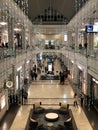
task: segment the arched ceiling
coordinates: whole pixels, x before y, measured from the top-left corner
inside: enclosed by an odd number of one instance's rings
[[[30,20],[33,21],[34,21],[35,17],[44,12],[46,10],[44,9],[48,9],[50,6],[55,10],[56,10],[65,17],[66,17],[68,23],[70,21],[73,16],[74,16],[76,11],[75,6],[75,0],[28,0],[28,15]]]

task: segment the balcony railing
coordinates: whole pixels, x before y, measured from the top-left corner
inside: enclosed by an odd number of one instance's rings
[[[50,107],[48,106],[58,106],[60,102],[70,104],[68,105],[73,105],[74,101],[74,98],[28,98],[26,102],[25,99],[23,103],[25,105],[33,105],[35,101],[36,102],[42,102],[42,105]],[[79,104],[79,103],[78,102],[78,104]]]
[[[84,57],[88,57],[89,55],[89,57],[98,59],[98,52],[97,48],[95,52],[95,50],[91,50],[89,51],[85,48],[78,49],[80,48],[78,47],[66,46],[62,45],[58,46],[59,45],[56,45],[52,47],[48,47],[47,49],[47,46],[32,46],[32,48],[29,47],[25,49],[17,48],[14,49],[14,50],[10,48],[0,48],[0,59],[11,57],[17,57],[15,56],[20,55],[24,53],[30,52],[30,51],[34,53],[47,52],[61,52],[70,51],[74,53],[81,53],[79,54],[86,56]]]

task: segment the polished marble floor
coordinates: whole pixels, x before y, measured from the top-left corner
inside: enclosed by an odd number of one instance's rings
[[[72,89],[70,85],[70,83],[69,85],[67,80],[67,85],[59,85],[59,81],[52,81],[52,84],[51,81],[36,81],[32,83],[29,89],[29,98],[31,98],[31,101],[27,101],[32,104],[33,103],[36,101],[41,101],[43,105],[43,107],[54,107],[52,108],[57,107],[58,109],[59,105],[58,106],[59,102],[66,102],[70,104],[74,104],[73,103],[73,94],[74,94]],[[31,105],[24,105],[26,106],[21,106],[20,110],[19,110],[15,119],[10,129],[11,130],[23,130],[25,129],[26,121],[27,121],[30,109],[33,106]],[[72,105],[70,107],[72,111],[74,118],[76,122],[76,124],[78,128],[78,130],[92,130],[92,128],[84,112],[80,106],[76,107],[76,108]],[[57,105],[52,105],[50,104],[55,104]],[[48,104],[49,105],[44,105],[44,104]]]
[[[71,109],[77,126],[78,130],[96,130],[98,129],[93,129],[88,119],[85,114],[84,110],[81,108],[80,103],[81,102],[78,102],[79,104],[78,108],[73,106],[73,101],[74,101],[73,97],[74,93],[69,81],[70,80],[66,80],[64,85],[60,85],[59,80],[39,80],[39,76],[37,79],[37,81],[33,81],[30,86],[28,90],[28,100],[27,105],[20,106],[20,109],[19,109],[15,118],[10,128],[10,130],[20,130],[25,130],[25,128],[27,121],[30,109],[34,106],[31,105],[36,101],[41,101],[43,106],[43,107],[54,108],[59,108],[59,102],[65,102],[70,104],[70,109]],[[59,70],[61,70],[60,65],[57,60],[55,63],[55,72]],[[6,127],[1,130],[9,130]]]

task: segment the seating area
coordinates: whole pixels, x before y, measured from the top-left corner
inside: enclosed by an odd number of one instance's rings
[[[59,105],[60,105],[60,109],[59,110],[61,114],[67,114],[69,109],[69,104],[63,103],[60,102]]]
[[[35,102],[33,105],[33,107],[34,113],[38,114],[43,113],[45,109],[42,107],[41,106],[42,103],[40,102]]]
[[[41,102],[37,103],[36,102],[33,106],[33,109],[31,109],[28,119],[27,124],[25,130],[77,130],[77,128],[73,118],[71,110],[70,111],[69,106],[68,104],[64,104],[60,103],[60,108],[58,109],[46,109],[41,106]]]
[[[59,80],[59,76],[57,75],[41,75],[40,80]]]

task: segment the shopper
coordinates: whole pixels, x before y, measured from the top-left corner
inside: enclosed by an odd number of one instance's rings
[[[34,72],[35,81],[37,78],[37,74],[38,73]]]
[[[81,106],[82,108],[84,103],[84,98],[83,93],[80,98]]]
[[[76,92],[74,95],[74,106],[77,107],[78,107],[78,97]]]
[[[64,85],[65,77],[64,78],[64,73],[62,71],[60,78],[60,84]]]
[[[31,70],[30,72],[32,80],[34,80],[34,71]]]

